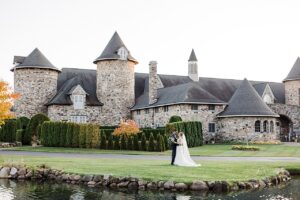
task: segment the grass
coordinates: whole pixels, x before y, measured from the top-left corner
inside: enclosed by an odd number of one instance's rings
[[[220,145],[216,144],[214,145],[205,145],[200,147],[190,148],[190,154],[194,156],[205,156],[228,157],[300,157],[300,146],[293,146],[285,144],[275,145],[254,145],[260,148],[260,151],[244,151],[232,150],[232,145]],[[88,149],[73,148],[53,147],[40,147],[34,148],[27,146],[19,147],[7,149],[6,150],[28,151],[41,152],[47,152],[78,153],[85,153],[108,154],[116,154],[139,155],[170,155],[170,151],[162,152],[163,153],[155,152],[128,151],[122,150],[123,151],[110,150]]]
[[[73,158],[51,157],[21,156],[0,156],[0,164],[10,163],[21,164],[23,163],[29,166],[36,166],[41,164],[45,164],[51,168],[62,169],[69,173],[90,174],[109,174],[117,176],[132,176],[146,179],[147,180],[173,180],[187,183],[196,180],[205,180],[209,181],[216,180],[239,181],[243,181],[251,179],[260,179],[269,176],[275,175],[276,171],[281,167],[289,169],[300,169],[300,163],[256,162],[232,162],[209,161],[201,162],[202,166],[197,168],[179,167],[169,165],[169,161],[154,160],[126,159],[113,159],[101,158],[97,159],[93,158]]]

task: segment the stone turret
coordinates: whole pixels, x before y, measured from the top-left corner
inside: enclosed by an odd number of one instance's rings
[[[120,121],[120,119],[126,118],[130,116],[130,110],[129,108],[133,106],[135,101],[134,82],[135,84],[134,73],[134,69],[136,64],[138,63],[137,60],[132,57],[129,51],[121,39],[117,32],[115,32],[111,39],[99,57],[95,59],[94,64],[98,65],[97,66],[97,98],[103,103],[102,112],[105,116],[102,122],[103,125],[117,125]]]
[[[41,52],[40,50],[36,48],[26,57],[20,56],[14,56],[14,64],[15,66],[10,70],[14,72],[14,91],[18,93],[22,96],[17,100],[16,99],[14,106],[17,117],[24,116],[29,117],[29,118],[38,113],[42,113],[47,114],[47,108],[45,105],[56,93],[57,89],[57,85],[58,73],[61,71],[53,65]]]
[[[188,75],[193,81],[197,81],[199,80],[198,73],[198,68],[197,59],[195,53],[193,48],[189,58],[188,63]]]
[[[295,105],[300,106],[300,58],[298,57],[292,68],[287,77],[283,80],[285,88],[285,103],[289,105]]]
[[[157,62],[155,61],[150,61],[149,66],[149,105],[150,105],[157,102],[158,96],[158,85],[159,79],[157,73]]]

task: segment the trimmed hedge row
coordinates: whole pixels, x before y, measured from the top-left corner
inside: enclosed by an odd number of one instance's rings
[[[32,138],[34,135],[37,136],[38,139],[40,139],[40,134],[38,130],[39,127],[38,126],[42,124],[45,121],[50,121],[50,120],[46,115],[42,114],[36,114],[31,118],[27,127],[22,141],[23,145],[30,145],[31,143]]]
[[[69,147],[92,148],[98,148],[100,140],[99,139],[99,128],[97,125],[89,124],[81,124],[62,122],[55,122],[47,121],[42,124],[41,129],[41,141],[42,145],[50,147]]]
[[[7,142],[15,142],[16,140],[17,123],[17,120],[15,119],[8,119],[10,120],[5,120],[5,124],[1,127],[0,132],[0,141]]]
[[[201,122],[197,121],[191,121],[187,122],[181,122],[167,123],[165,131],[166,131],[166,135],[170,135],[173,131],[184,132],[185,134],[188,146],[189,147],[202,146],[203,144],[203,139],[202,126]]]

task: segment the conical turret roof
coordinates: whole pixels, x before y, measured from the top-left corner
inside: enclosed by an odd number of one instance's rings
[[[193,48],[192,50],[188,61],[197,61],[197,59]]]
[[[286,81],[295,80],[299,80],[300,78],[300,58],[298,57],[295,62],[291,70],[288,75],[284,80],[284,82]]]
[[[239,87],[235,92],[231,98],[227,106],[223,112],[219,114],[219,117],[224,117],[245,116],[259,116],[278,117],[278,115],[271,110],[263,101],[262,99],[247,79],[244,79],[240,86]]]
[[[138,63],[138,61],[134,58],[131,56],[130,52],[125,45],[116,31],[114,34],[103,51],[101,55],[97,58],[95,60],[93,63],[95,64],[99,61],[106,60],[116,60],[120,59],[120,56],[118,54],[118,50],[122,47],[123,47],[128,51],[128,55],[127,59],[136,63]]]
[[[19,64],[12,69],[12,70],[15,68],[19,69],[20,68],[40,68],[51,69],[59,71],[61,71],[53,65],[43,54],[38,48],[36,48],[26,57],[15,56],[15,61],[17,57],[18,58],[23,58],[21,59],[17,59],[17,61]]]

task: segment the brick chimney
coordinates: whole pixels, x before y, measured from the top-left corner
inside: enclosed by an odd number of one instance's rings
[[[158,91],[157,93],[159,82],[157,72],[157,62],[155,61],[150,61],[149,66],[149,105],[153,104],[157,102],[158,95]]]

